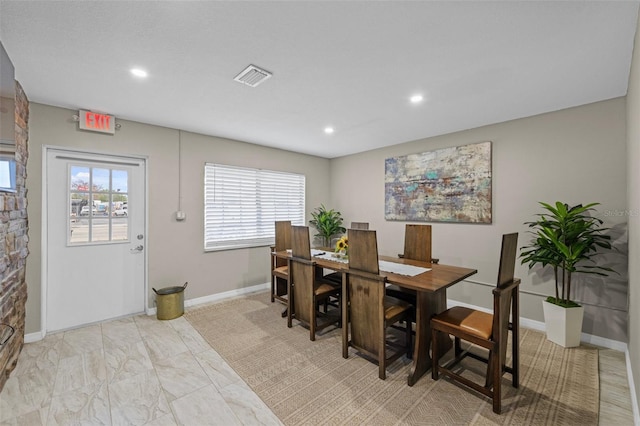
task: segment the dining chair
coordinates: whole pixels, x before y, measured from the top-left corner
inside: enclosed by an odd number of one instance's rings
[[[379,367],[379,378],[384,380],[386,376],[386,366],[404,354],[411,358],[412,341],[410,317],[413,310],[413,306],[403,301],[385,295],[386,276],[380,275],[379,269],[376,231],[351,229],[349,236],[349,266],[346,273],[348,299],[342,301],[349,304],[348,322],[344,321],[344,327],[349,327],[349,333],[343,333],[343,357],[348,359],[348,347],[353,347],[367,358],[375,360]],[[405,343],[401,345],[392,339],[387,339],[387,329],[393,324],[404,321],[406,325]]]
[[[334,324],[340,326],[342,320],[341,316],[342,288],[324,279],[311,257],[309,230],[308,226],[292,226],[292,254],[289,260],[289,294],[287,311],[288,327],[292,328],[292,319],[296,319],[309,328],[310,332],[310,340],[315,341],[317,332]],[[335,297],[338,301],[337,309],[328,309],[332,307],[326,303],[330,297]],[[319,310],[322,305],[325,311]]]
[[[432,226],[428,225],[406,224],[405,228],[404,251],[403,253],[398,255],[398,257],[422,261],[432,263],[438,263],[438,259],[432,258]]]
[[[438,381],[440,373],[487,396],[492,399],[494,413],[501,414],[501,385],[502,377],[505,372],[512,374],[512,387],[517,388],[519,384],[519,290],[520,279],[514,277],[515,264],[517,253],[517,233],[503,235],[497,285],[493,290],[493,314],[460,306],[451,308],[431,318],[432,342],[432,378]],[[452,368],[467,356],[487,363],[485,384],[481,385],[467,377],[462,376],[463,371],[454,372]],[[437,337],[439,332],[454,336],[455,358],[444,366],[439,365],[440,352]],[[464,352],[461,347],[461,339],[489,350],[488,357],[476,354],[468,349]],[[506,366],[506,354],[509,330],[511,330],[511,366]]]
[[[271,301],[272,303],[277,299],[287,304],[288,263],[286,259],[272,256],[271,263]],[[291,248],[291,221],[275,221],[275,244],[271,248],[272,252],[284,251]]]
[[[399,258],[414,260],[437,264],[440,260],[432,257],[432,229],[431,225],[425,225],[407,224],[405,227],[404,250],[403,254],[398,254]],[[393,285],[387,288],[387,294],[393,297],[409,302],[415,306],[417,296],[415,290],[408,289]]]
[[[326,275],[325,277],[329,280],[337,284],[337,285],[341,285],[342,277],[342,273],[333,272]],[[369,230],[369,222],[351,222],[349,229],[356,229]],[[347,230],[347,235],[348,237],[349,230]],[[335,247],[335,243],[331,246]]]
[[[351,222],[350,229],[361,229],[368,230],[369,228],[369,223],[367,222]]]

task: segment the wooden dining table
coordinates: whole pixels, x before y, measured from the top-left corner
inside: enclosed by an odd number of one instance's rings
[[[412,364],[408,377],[408,385],[412,386],[431,368],[432,362],[430,355],[431,338],[430,327],[430,320],[432,316],[447,309],[446,289],[451,286],[477,273],[476,269],[467,268],[384,256],[380,256],[378,260],[426,268],[430,269],[415,276],[402,275],[384,271],[380,271],[380,275],[386,276],[388,284],[392,284],[404,288],[417,291],[415,342]],[[348,294],[347,287],[347,278],[348,264],[325,256],[323,257],[313,257],[317,267],[342,272],[343,295]],[[445,350],[452,348],[452,343],[448,338],[439,343],[439,348]],[[348,304],[343,299],[342,308],[342,318],[348,318]],[[276,257],[291,258],[290,253],[283,251],[273,253]],[[342,326],[343,339],[348,337],[348,327]]]

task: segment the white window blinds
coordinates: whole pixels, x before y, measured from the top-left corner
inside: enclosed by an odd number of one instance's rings
[[[295,225],[304,225],[305,187],[305,175],[206,163],[204,180],[205,194],[204,231],[205,250],[220,250],[270,245],[274,243],[275,232],[274,221],[289,220]]]

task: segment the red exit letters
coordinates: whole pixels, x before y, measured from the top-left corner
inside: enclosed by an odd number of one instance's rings
[[[88,127],[100,130],[108,129],[111,117],[111,116],[90,112],[86,112],[86,116],[85,121]]]
[[[89,111],[79,110],[79,128],[83,130],[113,134],[115,133],[115,117],[110,115],[97,113]]]

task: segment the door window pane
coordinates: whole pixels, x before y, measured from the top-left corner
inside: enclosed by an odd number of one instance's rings
[[[114,193],[112,196],[113,203],[112,222],[112,240],[117,241],[127,240],[128,236],[128,194],[118,193]]]
[[[74,165],[70,167],[69,176],[70,209],[69,218],[69,244],[104,243],[114,241],[128,241],[128,184],[129,174],[127,170],[113,169],[102,167],[95,167],[84,165]]]
[[[88,167],[82,167],[72,166],[71,169],[71,174],[70,178],[71,182],[71,190],[82,191],[88,191],[89,189],[90,172]]]
[[[112,170],[112,185],[114,193],[128,193],[128,172],[123,170]]]
[[[92,187],[94,192],[109,192],[110,184],[110,170],[106,169],[96,168],[92,168]]]

